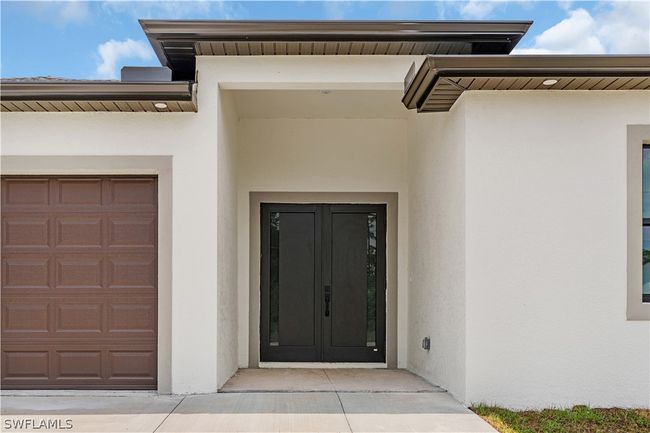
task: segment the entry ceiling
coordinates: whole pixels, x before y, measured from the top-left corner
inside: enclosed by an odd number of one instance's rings
[[[401,91],[391,91],[363,90],[359,91],[345,90],[228,90],[233,94],[239,118],[341,118],[345,119],[356,118],[405,118],[408,114],[408,110],[399,102],[402,95]]]

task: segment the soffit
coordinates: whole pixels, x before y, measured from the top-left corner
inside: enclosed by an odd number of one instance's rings
[[[1,111],[6,112],[83,112],[106,111],[129,112],[197,112],[194,84],[189,82],[128,83],[116,81],[92,81],[55,79],[45,80],[37,77],[36,79],[8,79],[0,81]],[[156,108],[155,103],[165,103],[167,108]]]
[[[238,56],[261,55],[412,55],[435,54],[508,54],[524,35],[533,22],[527,21],[277,21],[163,20],[140,20],[141,25],[161,63],[171,68],[175,79],[194,80],[196,55]]]
[[[465,90],[542,90],[551,91],[574,90],[650,90],[650,56],[546,56],[428,56],[417,71],[413,68],[406,81],[405,91],[402,101],[407,108],[425,112],[448,111]],[[545,80],[556,80],[556,84],[544,85]]]

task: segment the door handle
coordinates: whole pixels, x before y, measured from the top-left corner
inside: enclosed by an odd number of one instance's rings
[[[325,317],[329,317],[330,315],[330,310],[331,290],[331,286],[327,285],[325,287],[324,285],[324,290],[325,310]]]

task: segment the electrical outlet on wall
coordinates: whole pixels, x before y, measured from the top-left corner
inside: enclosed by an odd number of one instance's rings
[[[430,338],[428,337],[424,337],[422,341],[422,348],[427,351],[431,350],[430,349]]]

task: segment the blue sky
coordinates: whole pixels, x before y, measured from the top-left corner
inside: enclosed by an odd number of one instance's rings
[[[518,47],[518,54],[558,53],[569,54],[646,54],[650,52],[650,0],[634,1],[480,1],[476,0],[458,1],[206,1],[22,1],[0,0],[1,26],[1,77],[34,76],[53,76],[90,79],[115,79],[122,65],[159,65],[138,23],[138,18],[201,19],[335,19],[466,20],[534,20],[534,25]]]

